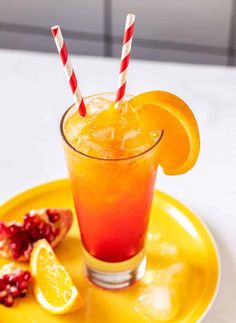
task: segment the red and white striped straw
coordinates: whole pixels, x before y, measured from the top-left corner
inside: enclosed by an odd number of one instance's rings
[[[126,18],[125,30],[124,35],[122,51],[121,58],[120,68],[118,80],[116,98],[115,107],[118,108],[121,101],[122,101],[125,94],[126,83],[127,81],[127,76],[128,68],[130,57],[134,28],[135,14],[128,14]]]
[[[70,60],[68,51],[59,26],[54,26],[51,28],[52,34],[53,36],[62,62],[66,76],[69,81],[70,86],[75,100],[77,104],[80,115],[84,117],[86,114],[86,109],[82,95],[79,87],[75,73]]]

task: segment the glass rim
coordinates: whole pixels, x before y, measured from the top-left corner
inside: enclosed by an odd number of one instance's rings
[[[60,123],[60,133],[63,140],[72,150],[79,154],[83,156],[91,159],[98,160],[106,162],[115,162],[131,160],[138,158],[143,155],[144,155],[156,147],[160,142],[164,134],[164,130],[161,130],[160,136],[159,136],[157,140],[154,144],[144,151],[135,155],[127,157],[119,158],[103,158],[90,155],[83,152],[75,148],[67,139],[64,132],[64,126],[63,128],[65,117],[66,119],[67,113],[75,106],[74,102],[64,113],[62,116]],[[90,95],[84,98],[84,100],[88,99],[94,96],[103,95],[111,95],[116,93],[114,92],[104,92],[96,94]],[[127,96],[131,96],[133,95],[127,94]]]

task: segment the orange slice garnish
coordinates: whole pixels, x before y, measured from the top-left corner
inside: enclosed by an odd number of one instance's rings
[[[162,91],[150,91],[134,97],[129,101],[133,108],[137,110],[140,122],[143,124],[144,128],[151,132],[163,129],[164,133],[161,143],[161,149],[160,164],[166,174],[171,175],[175,175],[184,173],[190,170],[196,162],[199,154],[200,146],[200,140],[197,122],[192,111],[186,103],[174,94]]]
[[[33,279],[34,291],[36,298],[43,308],[54,314],[62,314],[74,311],[80,309],[84,303],[69,274],[64,267],[60,264],[48,242],[44,239],[37,241],[34,247],[31,255],[30,264],[30,268]]]

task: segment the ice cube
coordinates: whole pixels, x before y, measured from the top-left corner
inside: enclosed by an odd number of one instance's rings
[[[89,116],[90,115],[94,115],[101,112],[103,110],[107,110],[112,103],[112,101],[111,100],[104,98],[101,97],[93,99],[86,104],[86,108],[87,108]]]
[[[125,108],[121,110],[120,123],[118,133],[118,137],[120,138],[121,144],[121,149],[127,153],[131,156],[136,155],[145,151],[149,149],[154,143],[152,137],[143,129],[142,125],[139,120],[137,113],[127,104],[126,104]]]
[[[72,143],[76,140],[78,139],[78,137],[83,129],[87,126],[88,122],[88,119],[86,118],[81,118],[78,113],[75,113],[72,115],[66,120],[65,125],[64,127],[67,139]]]
[[[160,254],[163,255],[171,255],[169,256],[177,255],[179,252],[179,248],[177,246],[166,241],[162,241],[159,246],[160,248]]]
[[[111,158],[111,154],[108,150],[103,147],[105,146],[98,144],[100,143],[95,142],[91,134],[87,134],[83,135],[80,135],[78,139],[75,143],[75,145],[76,149],[82,152],[87,155],[99,158]]]
[[[185,261],[178,261],[170,265],[160,268],[157,270],[147,270],[142,280],[142,282],[147,286],[140,290],[137,307],[137,310],[147,317],[162,322],[172,320],[176,317],[185,301],[187,296],[188,289],[190,278],[190,267]]]
[[[96,141],[96,142],[100,142],[105,144],[108,141],[110,141],[114,139],[115,131],[114,127],[110,126],[106,126],[108,127],[97,128],[99,129],[93,129],[92,133],[91,133],[93,137]]]
[[[174,263],[167,267],[161,268],[157,270],[156,271],[156,276],[154,282],[155,284],[160,285],[166,285],[175,287],[177,289],[181,286],[187,286],[188,282],[189,282],[190,272],[190,267],[184,262],[181,261]]]
[[[178,259],[180,253],[179,249],[176,245],[171,243],[164,240],[162,240],[158,245],[157,250],[160,260],[170,263],[172,263]]]
[[[151,142],[149,137],[139,129],[132,129],[128,130],[127,128],[127,132],[124,131],[122,139],[121,148],[123,151],[128,152],[132,156],[143,152],[147,150],[152,146]]]
[[[124,134],[123,139],[124,141],[128,141],[127,140],[135,138],[140,132],[136,130],[132,130],[128,131],[128,132]]]
[[[133,110],[132,109],[126,101],[126,107],[121,110],[120,119],[120,125],[121,129],[123,129],[124,134],[128,132],[130,130],[135,130],[137,131],[143,128],[139,120],[137,113]]]
[[[176,294],[176,290],[170,287],[166,286],[149,286],[143,290],[139,297],[138,302],[136,309],[146,317],[153,320],[157,321],[164,322],[174,319],[179,312],[180,306],[178,298]]]
[[[167,270],[170,275],[186,275],[189,271],[190,268],[189,267],[186,263],[187,262],[180,261],[175,263],[174,263],[170,266],[169,266]]]

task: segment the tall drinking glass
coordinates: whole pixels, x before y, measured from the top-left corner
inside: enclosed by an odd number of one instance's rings
[[[135,156],[121,159],[110,159],[98,158],[84,154],[71,145],[66,138],[64,125],[66,121],[75,111],[76,107],[72,105],[64,114],[61,121],[61,132],[65,154],[80,231],[85,263],[86,274],[90,281],[101,287],[109,289],[117,289],[129,286],[144,275],[146,265],[145,250],[145,239],[147,231],[157,169],[159,161],[160,144],[162,133],[155,144],[147,150]],[[96,98],[115,99],[115,94],[109,93],[92,95],[85,99],[85,105]],[[131,98],[126,96],[126,100]]]

